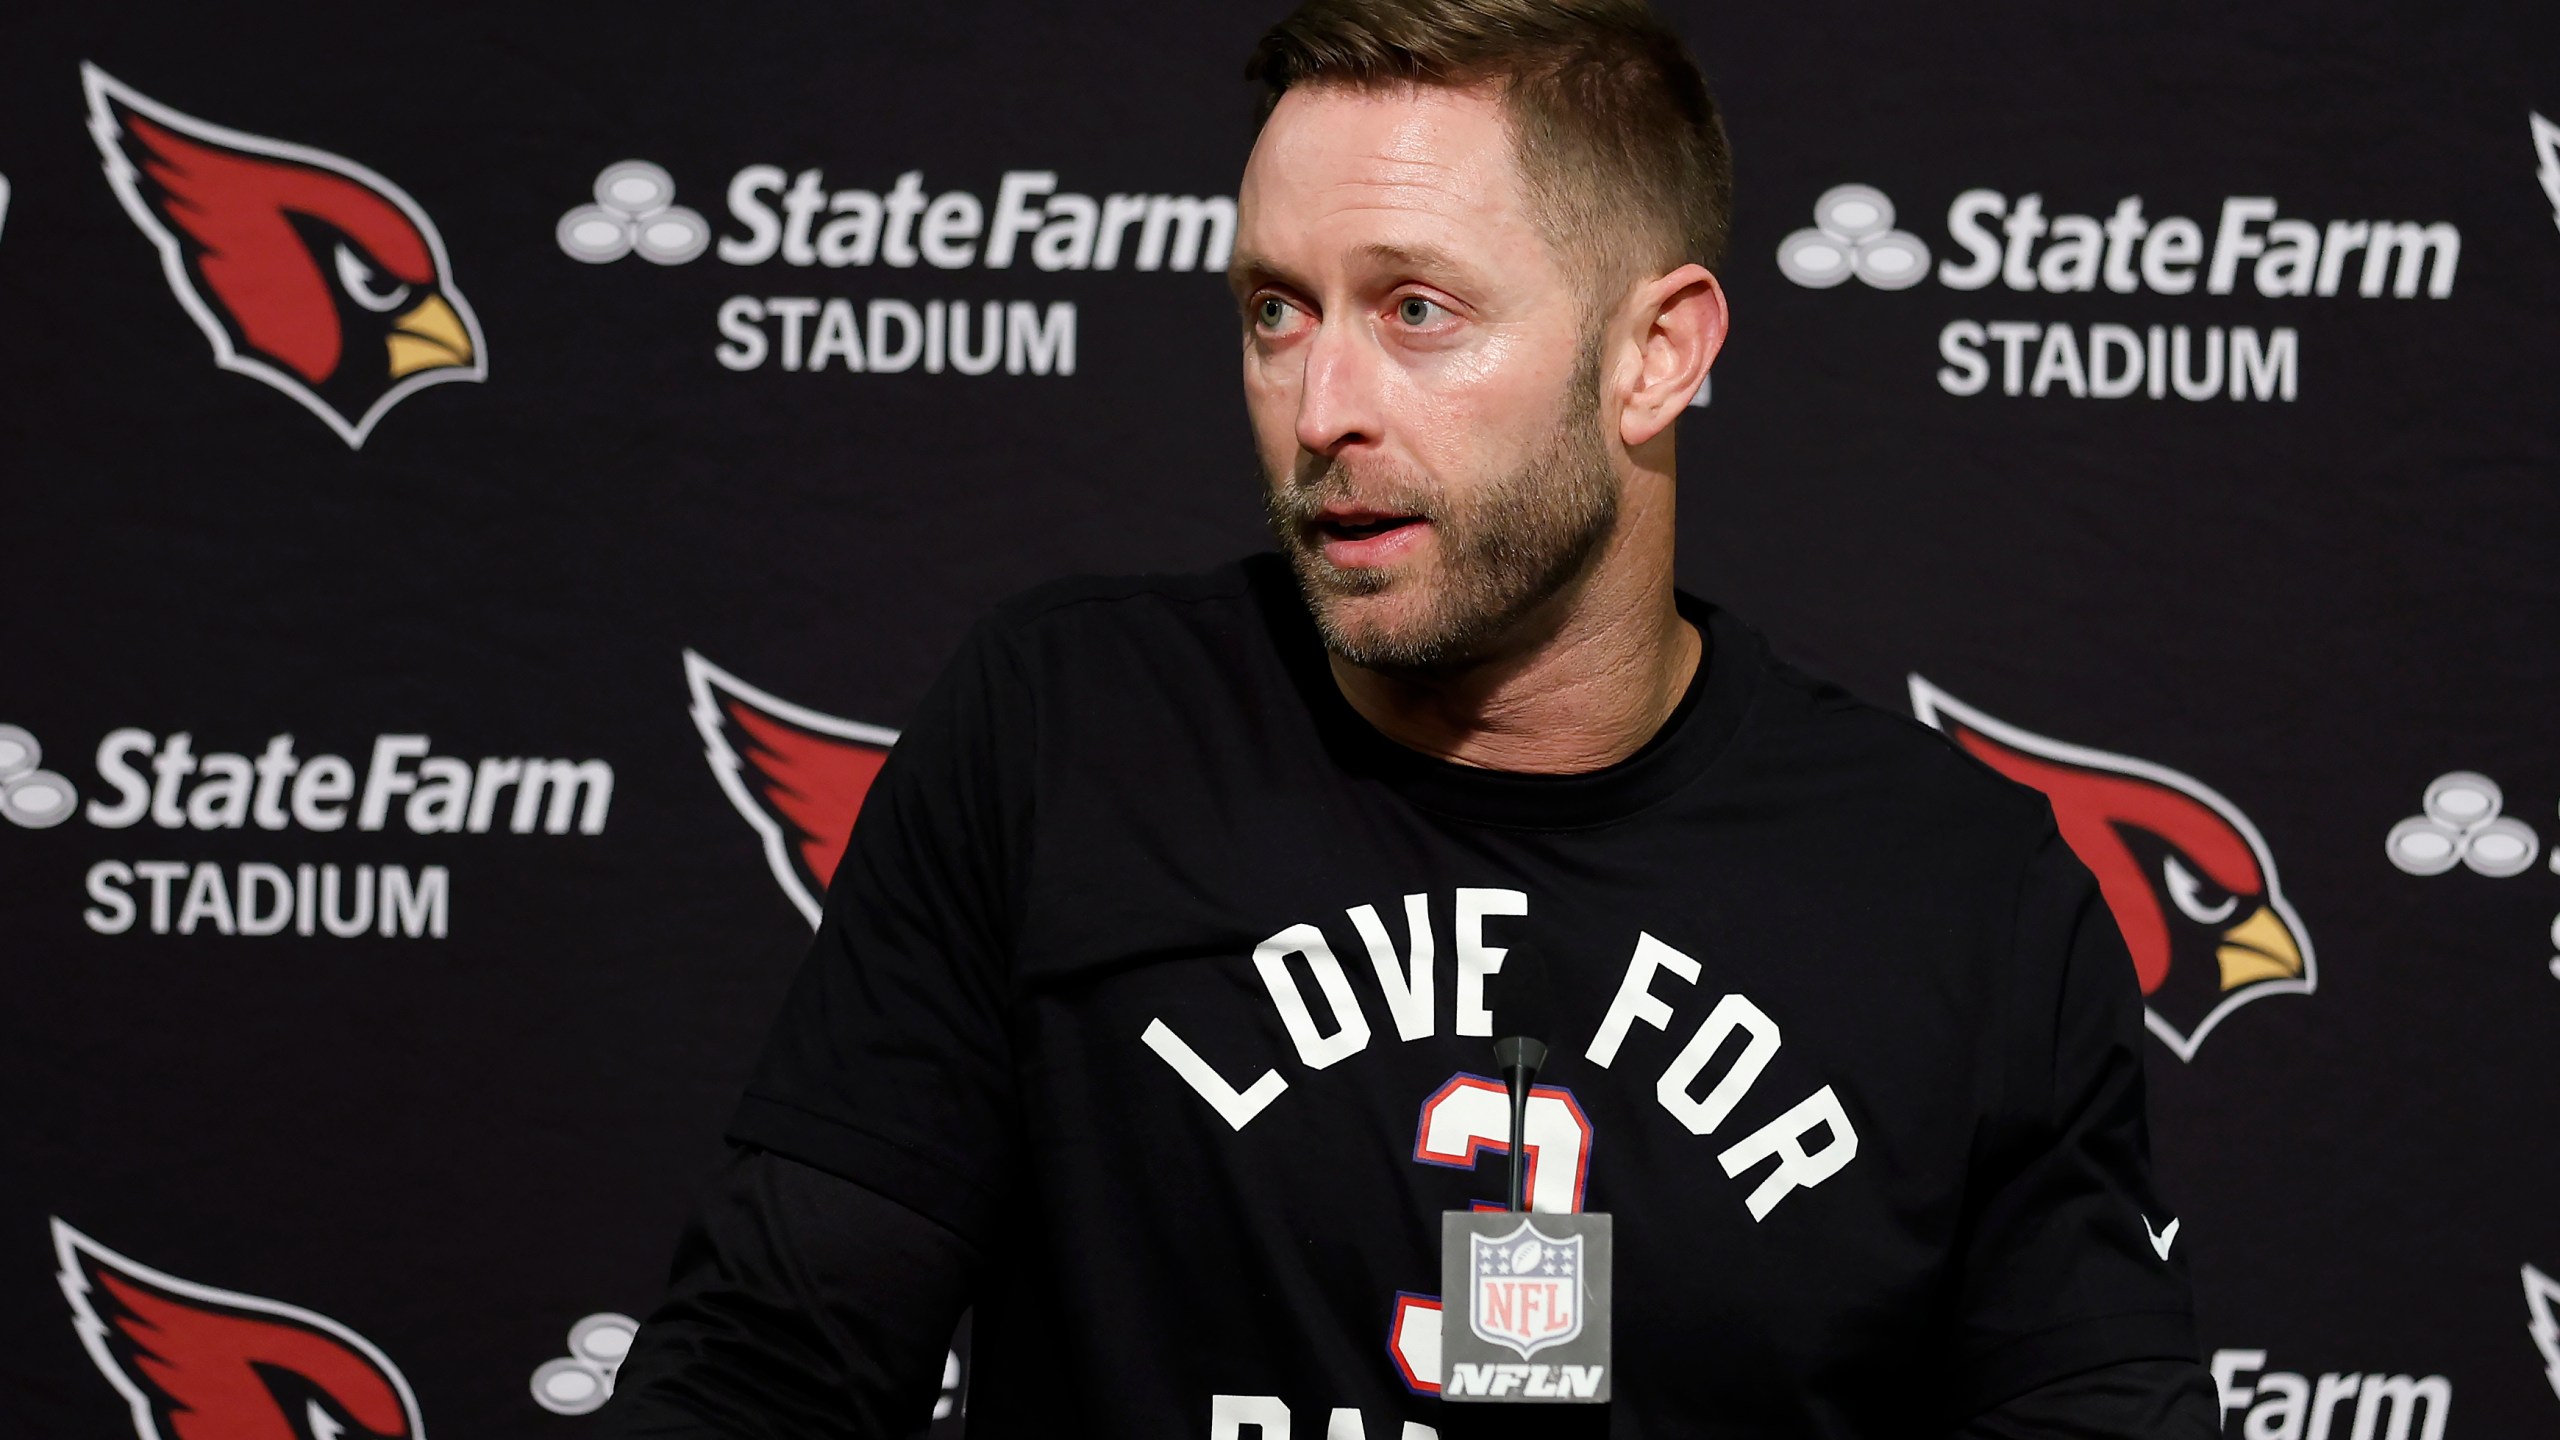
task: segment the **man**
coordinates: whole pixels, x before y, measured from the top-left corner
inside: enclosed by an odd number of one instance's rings
[[[835,882],[819,937],[730,1131],[740,1149],[680,1249],[672,1295],[643,1327],[610,1411],[622,1436],[902,1435],[923,1423],[954,1321],[975,1306],[972,1436],[1454,1437],[1480,1434],[2146,1436],[2212,1433],[2183,1274],[2146,1174],[2138,993],[2121,938],[2044,805],[1933,736],[1784,668],[1736,618],[1673,589],[1674,428],[1727,330],[1716,262],[1730,189],[1720,125],[1693,64],[1638,0],[1313,0],[1264,39],[1252,67],[1274,97],[1243,177],[1233,269],[1246,394],[1280,555],[1189,578],[1061,584],[1005,605],[974,633],[876,781]],[[1530,1114],[1534,1208],[1615,1215],[1614,1399],[1605,1406],[1466,1405],[1439,1397],[1439,1217],[1503,1193],[1489,990],[1510,966],[1542,968],[1552,999],[1518,1021],[1553,1046]]]

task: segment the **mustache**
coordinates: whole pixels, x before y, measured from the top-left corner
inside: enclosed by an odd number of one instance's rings
[[[1428,521],[1442,520],[1447,506],[1441,489],[1420,481],[1409,473],[1384,466],[1371,474],[1358,473],[1339,456],[1328,459],[1307,456],[1287,480],[1266,482],[1266,508],[1273,521],[1297,524],[1312,523],[1329,503],[1355,503],[1381,512],[1412,515]]]

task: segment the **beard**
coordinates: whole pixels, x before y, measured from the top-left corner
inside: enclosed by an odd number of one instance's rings
[[[1532,451],[1506,472],[1451,489],[1409,472],[1365,462],[1356,472],[1339,457],[1281,483],[1266,476],[1265,513],[1327,647],[1347,662],[1371,670],[1442,671],[1485,659],[1533,612],[1580,579],[1617,524],[1622,487],[1598,427],[1599,344],[1587,336],[1559,402],[1556,422]],[[1437,559],[1426,569],[1336,567],[1323,553],[1317,520],[1330,502],[1346,502],[1429,521]],[[1400,615],[1373,601],[1393,588],[1414,592]]]

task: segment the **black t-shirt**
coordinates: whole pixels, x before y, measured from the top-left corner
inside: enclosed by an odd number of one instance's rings
[[[1267,555],[1197,577],[1061,584],[1009,603],[978,627],[879,774],[836,875],[820,931],[730,1135],[856,1181],[949,1227],[990,1257],[976,1308],[971,1435],[1233,1436],[1389,1440],[1511,1432],[1519,1407],[1446,1404],[1436,1396],[1439,1214],[1504,1194],[1508,1119],[1491,1055],[1487,981],[1509,956],[1533,953],[1551,978],[1550,1058],[1529,1111],[1535,1207],[1616,1215],[1615,1401],[1605,1408],[1535,1407],[1540,1433],[1637,1436],[1925,1434],[2049,1381],[2121,1360],[2195,1355],[2183,1258],[2155,1241],[2171,1218],[2149,1187],[2138,988],[2121,937],[2038,793],[2000,778],[1926,730],[1787,669],[1732,615],[1682,596],[1707,645],[1698,678],[1655,739],[1623,763],[1575,777],[1510,774],[1447,764],[1385,740],[1342,699],[1286,566]]]

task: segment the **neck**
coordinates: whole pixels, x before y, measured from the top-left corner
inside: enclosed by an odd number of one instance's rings
[[[1634,544],[1630,536],[1651,531],[1667,541],[1669,527],[1624,523],[1586,574],[1525,619],[1507,645],[1485,658],[1451,670],[1422,673],[1372,670],[1330,656],[1332,672],[1348,703],[1375,728],[1406,747],[1468,766],[1526,773],[1569,774],[1605,768],[1640,750],[1676,709],[1703,658],[1703,639],[1675,608],[1668,543],[1650,547]]]

